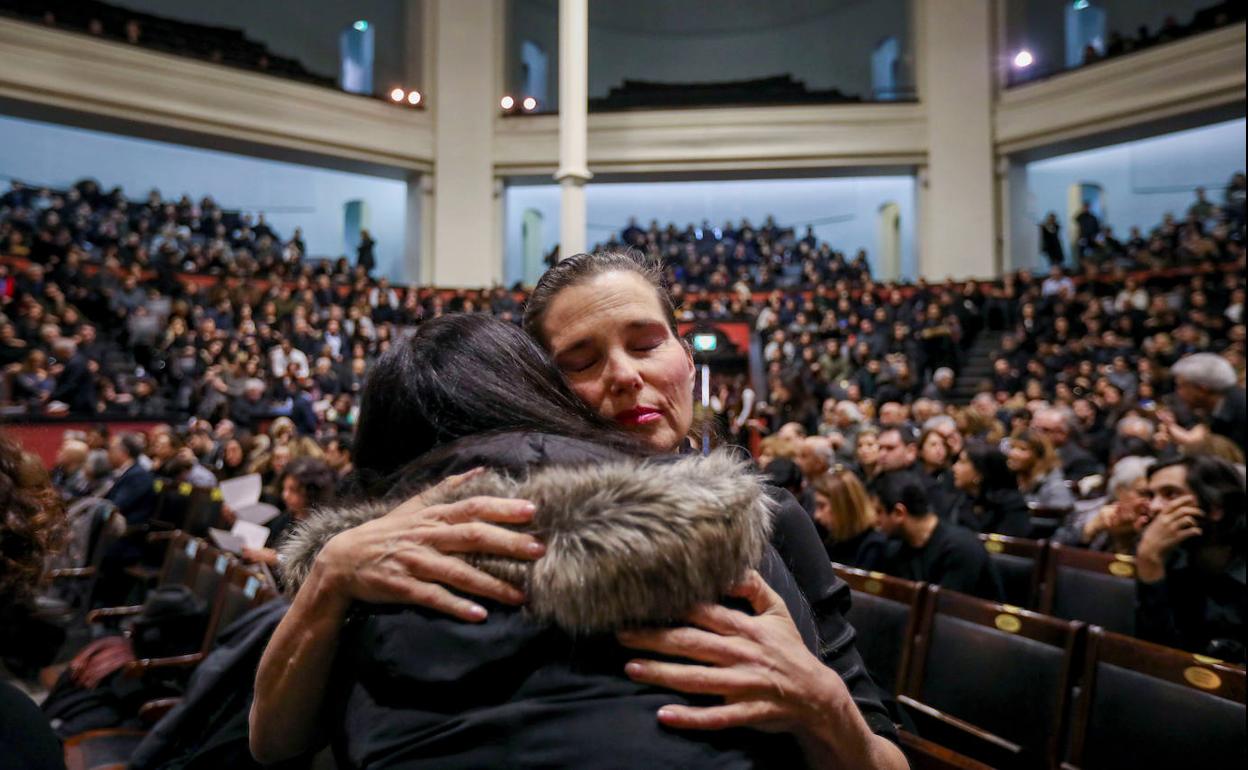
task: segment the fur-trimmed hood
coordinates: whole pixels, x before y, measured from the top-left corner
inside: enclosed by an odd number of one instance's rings
[[[532,524],[523,528],[546,542],[547,554],[534,563],[487,556],[464,557],[482,569],[522,588],[528,597],[527,612],[572,633],[604,632],[628,625],[662,623],[679,619],[697,603],[717,601],[750,568],[757,567],[770,540],[773,504],[752,468],[723,451],[708,455],[656,460],[621,459],[594,464],[546,466],[513,478],[490,470],[429,504],[450,502],[480,495],[520,498],[533,501],[537,508]],[[293,531],[282,545],[283,573],[292,594],[305,580],[320,549],[334,535],[385,514],[398,503],[394,499],[349,507],[316,511]]]

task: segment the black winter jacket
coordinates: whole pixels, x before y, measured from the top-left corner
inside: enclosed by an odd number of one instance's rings
[[[624,663],[638,655],[619,646],[611,632],[620,627],[675,622],[697,601],[716,601],[747,566],[755,565],[785,601],[807,645],[840,674],[873,730],[894,739],[892,724],[853,644],[854,632],[843,617],[849,601],[848,587],[834,575],[809,517],[789,494],[765,488],[742,464],[725,455],[628,459],[590,444],[545,435],[513,434],[475,440],[439,469],[439,476],[483,465],[514,475],[515,482],[490,473],[455,491],[456,499],[482,493],[521,496],[536,501],[538,531],[548,544],[548,554],[522,579],[530,602],[525,611],[484,602],[491,615],[483,624],[463,623],[431,611],[405,606],[357,606],[345,626],[327,715],[338,762],[345,767],[665,767],[708,768],[801,767],[801,755],[793,737],[743,729],[714,732],[674,731],[660,726],[655,715],[660,706],[672,703],[710,705],[718,699],[687,696],[634,683],[623,674]],[[386,512],[390,503],[315,513],[283,547],[288,581],[296,590],[319,549],[333,534]],[[481,560],[480,567],[510,578],[509,566]]]

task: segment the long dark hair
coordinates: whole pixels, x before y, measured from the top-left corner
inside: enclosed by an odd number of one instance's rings
[[[466,437],[505,432],[538,432],[585,440],[635,454],[642,451],[638,441],[615,424],[588,408],[567,385],[561,373],[538,344],[515,325],[484,314],[452,314],[425,322],[407,339],[397,343],[376,361],[364,384],[355,442],[358,482],[367,489],[422,455]]]
[[[1002,490],[1018,490],[1018,480],[1016,474],[1009,467],[1005,456],[997,445],[981,440],[972,440],[967,442],[963,452],[980,476],[979,495],[984,495]]]

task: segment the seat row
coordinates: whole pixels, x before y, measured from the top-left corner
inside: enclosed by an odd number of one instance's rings
[[[1008,604],[989,602],[933,586],[836,565],[837,573],[850,584],[854,601],[848,618],[858,632],[858,647],[873,678],[898,702],[923,739],[993,768],[1081,769],[1193,767],[1211,770],[1243,766],[1246,756],[1244,668],[1146,642],[1086,623],[1049,616]],[[931,763],[929,754],[905,747],[917,767],[977,767],[973,764]]]
[[[123,676],[147,681],[175,679],[185,681],[213,648],[219,633],[247,612],[276,598],[278,593],[268,577],[200,539],[180,531],[150,533],[149,541],[165,543],[165,554],[160,569],[153,579],[157,586],[182,585],[210,606],[209,619],[198,650],[189,654],[160,658],[137,658],[126,663]],[[64,743],[68,770],[102,767],[128,757],[146,733],[142,730],[111,728],[89,731],[70,738]],[[143,612],[143,605],[93,609],[85,615],[87,624],[96,627],[137,616]],[[146,702],[139,710],[140,721],[153,725],[178,702],[179,698],[161,698]]]

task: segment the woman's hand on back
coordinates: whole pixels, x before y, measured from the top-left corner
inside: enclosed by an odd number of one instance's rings
[[[632,680],[690,694],[716,695],[725,699],[722,705],[699,707],[676,704],[661,707],[657,717],[666,726],[679,729],[709,730],[748,727],[764,731],[790,733],[796,737],[811,767],[904,768],[907,762],[893,744],[871,733],[842,679],[807,649],[784,603],[757,572],[751,571],[732,594],[748,600],[756,614],[752,615],[719,605],[701,605],[688,616],[689,627],[618,632],[618,637],[623,646],[697,662],[692,664],[635,659],[626,666],[626,673]]]
[[[452,589],[509,604],[521,604],[525,597],[519,589],[468,564],[453,554],[484,553],[526,560],[538,559],[546,549],[535,537],[496,524],[520,525],[530,521],[535,509],[529,501],[479,496],[447,504],[427,505],[432,495],[456,488],[479,473],[479,469],[448,478],[426,493],[416,495],[383,516],[334,536],[319,553],[313,570],[321,572],[322,584],[343,601],[417,604],[468,621],[482,621],[487,615],[485,608],[448,590]]]

